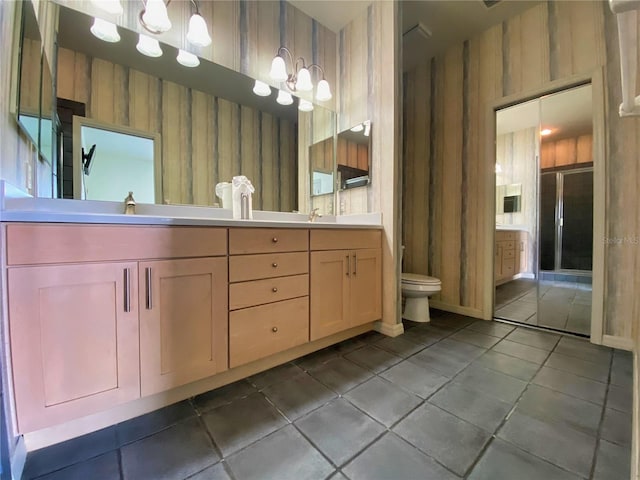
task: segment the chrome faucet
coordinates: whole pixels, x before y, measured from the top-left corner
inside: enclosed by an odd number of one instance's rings
[[[125,205],[125,211],[124,213],[128,215],[133,214],[135,214],[136,203],[133,197],[133,192],[130,191],[128,195],[125,199],[124,201]]]
[[[308,221],[308,222],[313,223],[311,222],[315,222],[316,219],[322,217],[322,215],[318,213],[319,208],[314,208],[314,210],[313,208],[309,214]]]

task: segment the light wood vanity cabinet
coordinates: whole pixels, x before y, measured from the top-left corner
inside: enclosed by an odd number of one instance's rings
[[[528,241],[528,232],[517,230],[497,230],[496,235],[495,258],[494,266],[495,274],[495,284],[505,283],[515,278],[519,274],[527,271],[528,265],[527,259]]]
[[[345,231],[311,231],[311,305],[310,324],[312,341],[365,323],[381,319],[381,230],[347,230]]]
[[[229,349],[230,367],[236,367],[300,345],[309,341],[309,231],[305,229],[271,229],[231,228],[229,232],[229,281]]]

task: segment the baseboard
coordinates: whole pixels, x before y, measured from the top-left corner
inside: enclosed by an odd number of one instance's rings
[[[479,319],[483,319],[483,314],[482,310],[478,309],[445,303],[434,299],[429,300],[430,307],[440,310],[463,315]]]
[[[19,436],[13,454],[10,461],[11,469],[11,480],[21,480],[25,465],[26,461],[27,453],[26,445],[23,436]]]
[[[633,351],[634,347],[632,339],[628,338],[610,335],[602,335],[602,345],[610,347],[629,351]]]
[[[640,386],[640,382],[639,361],[638,352],[634,350],[633,358],[634,366],[633,373],[633,400],[632,433],[631,464],[631,480],[640,480],[640,394],[639,390]]]
[[[390,324],[380,321],[374,322],[374,330],[387,336],[391,337],[395,337],[400,335],[404,333],[404,327],[403,323]]]

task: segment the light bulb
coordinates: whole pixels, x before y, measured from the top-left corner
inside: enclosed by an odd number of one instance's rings
[[[188,42],[198,47],[205,47],[211,44],[212,41],[208,31],[206,23],[203,17],[197,13],[190,17],[187,38]]]
[[[176,59],[180,64],[186,67],[190,67],[191,68],[199,66],[200,62],[197,56],[193,54],[182,49],[180,49]]]
[[[272,79],[279,82],[285,81],[288,79],[288,75],[286,71],[286,67],[285,62],[283,58],[279,56],[275,56],[272,61],[271,69],[269,74]]]
[[[308,69],[303,67],[298,71],[297,78],[295,85],[296,90],[304,92],[306,91],[310,91],[313,89],[313,85],[311,79],[310,73]]]
[[[136,48],[139,52],[147,56],[152,57],[160,57],[163,53],[161,49],[157,40],[143,34],[140,34],[138,44],[137,42]]]
[[[120,0],[92,0],[93,4],[100,9],[105,12],[114,15],[121,15],[124,11],[122,6]]]
[[[171,29],[171,23],[168,15],[166,6],[163,0],[146,0],[145,10],[142,16],[142,20],[150,30],[158,32],[165,32]]]
[[[316,95],[316,99],[319,101],[329,101],[332,97],[329,84],[324,78],[318,83]]]
[[[360,132],[364,130],[364,128],[363,124],[357,124],[349,130],[355,133],[356,133]]]
[[[271,94],[271,90],[268,84],[258,80],[256,80],[254,85],[253,92],[255,94],[259,96],[268,96]]]
[[[293,99],[292,95],[288,92],[281,90],[280,89],[277,97],[276,102],[282,105],[290,105],[293,103]]]
[[[309,101],[304,99],[300,99],[299,105],[298,108],[300,111],[307,112],[313,111],[313,104]]]
[[[116,25],[110,22],[103,20],[99,18],[94,18],[94,22],[90,30],[92,34],[101,40],[112,43],[119,42],[120,40],[120,36],[118,33]]]

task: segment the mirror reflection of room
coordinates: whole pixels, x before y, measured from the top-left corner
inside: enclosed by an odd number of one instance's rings
[[[497,111],[496,173],[495,318],[588,336],[590,332],[593,234],[593,177],[591,85],[585,85]]]

